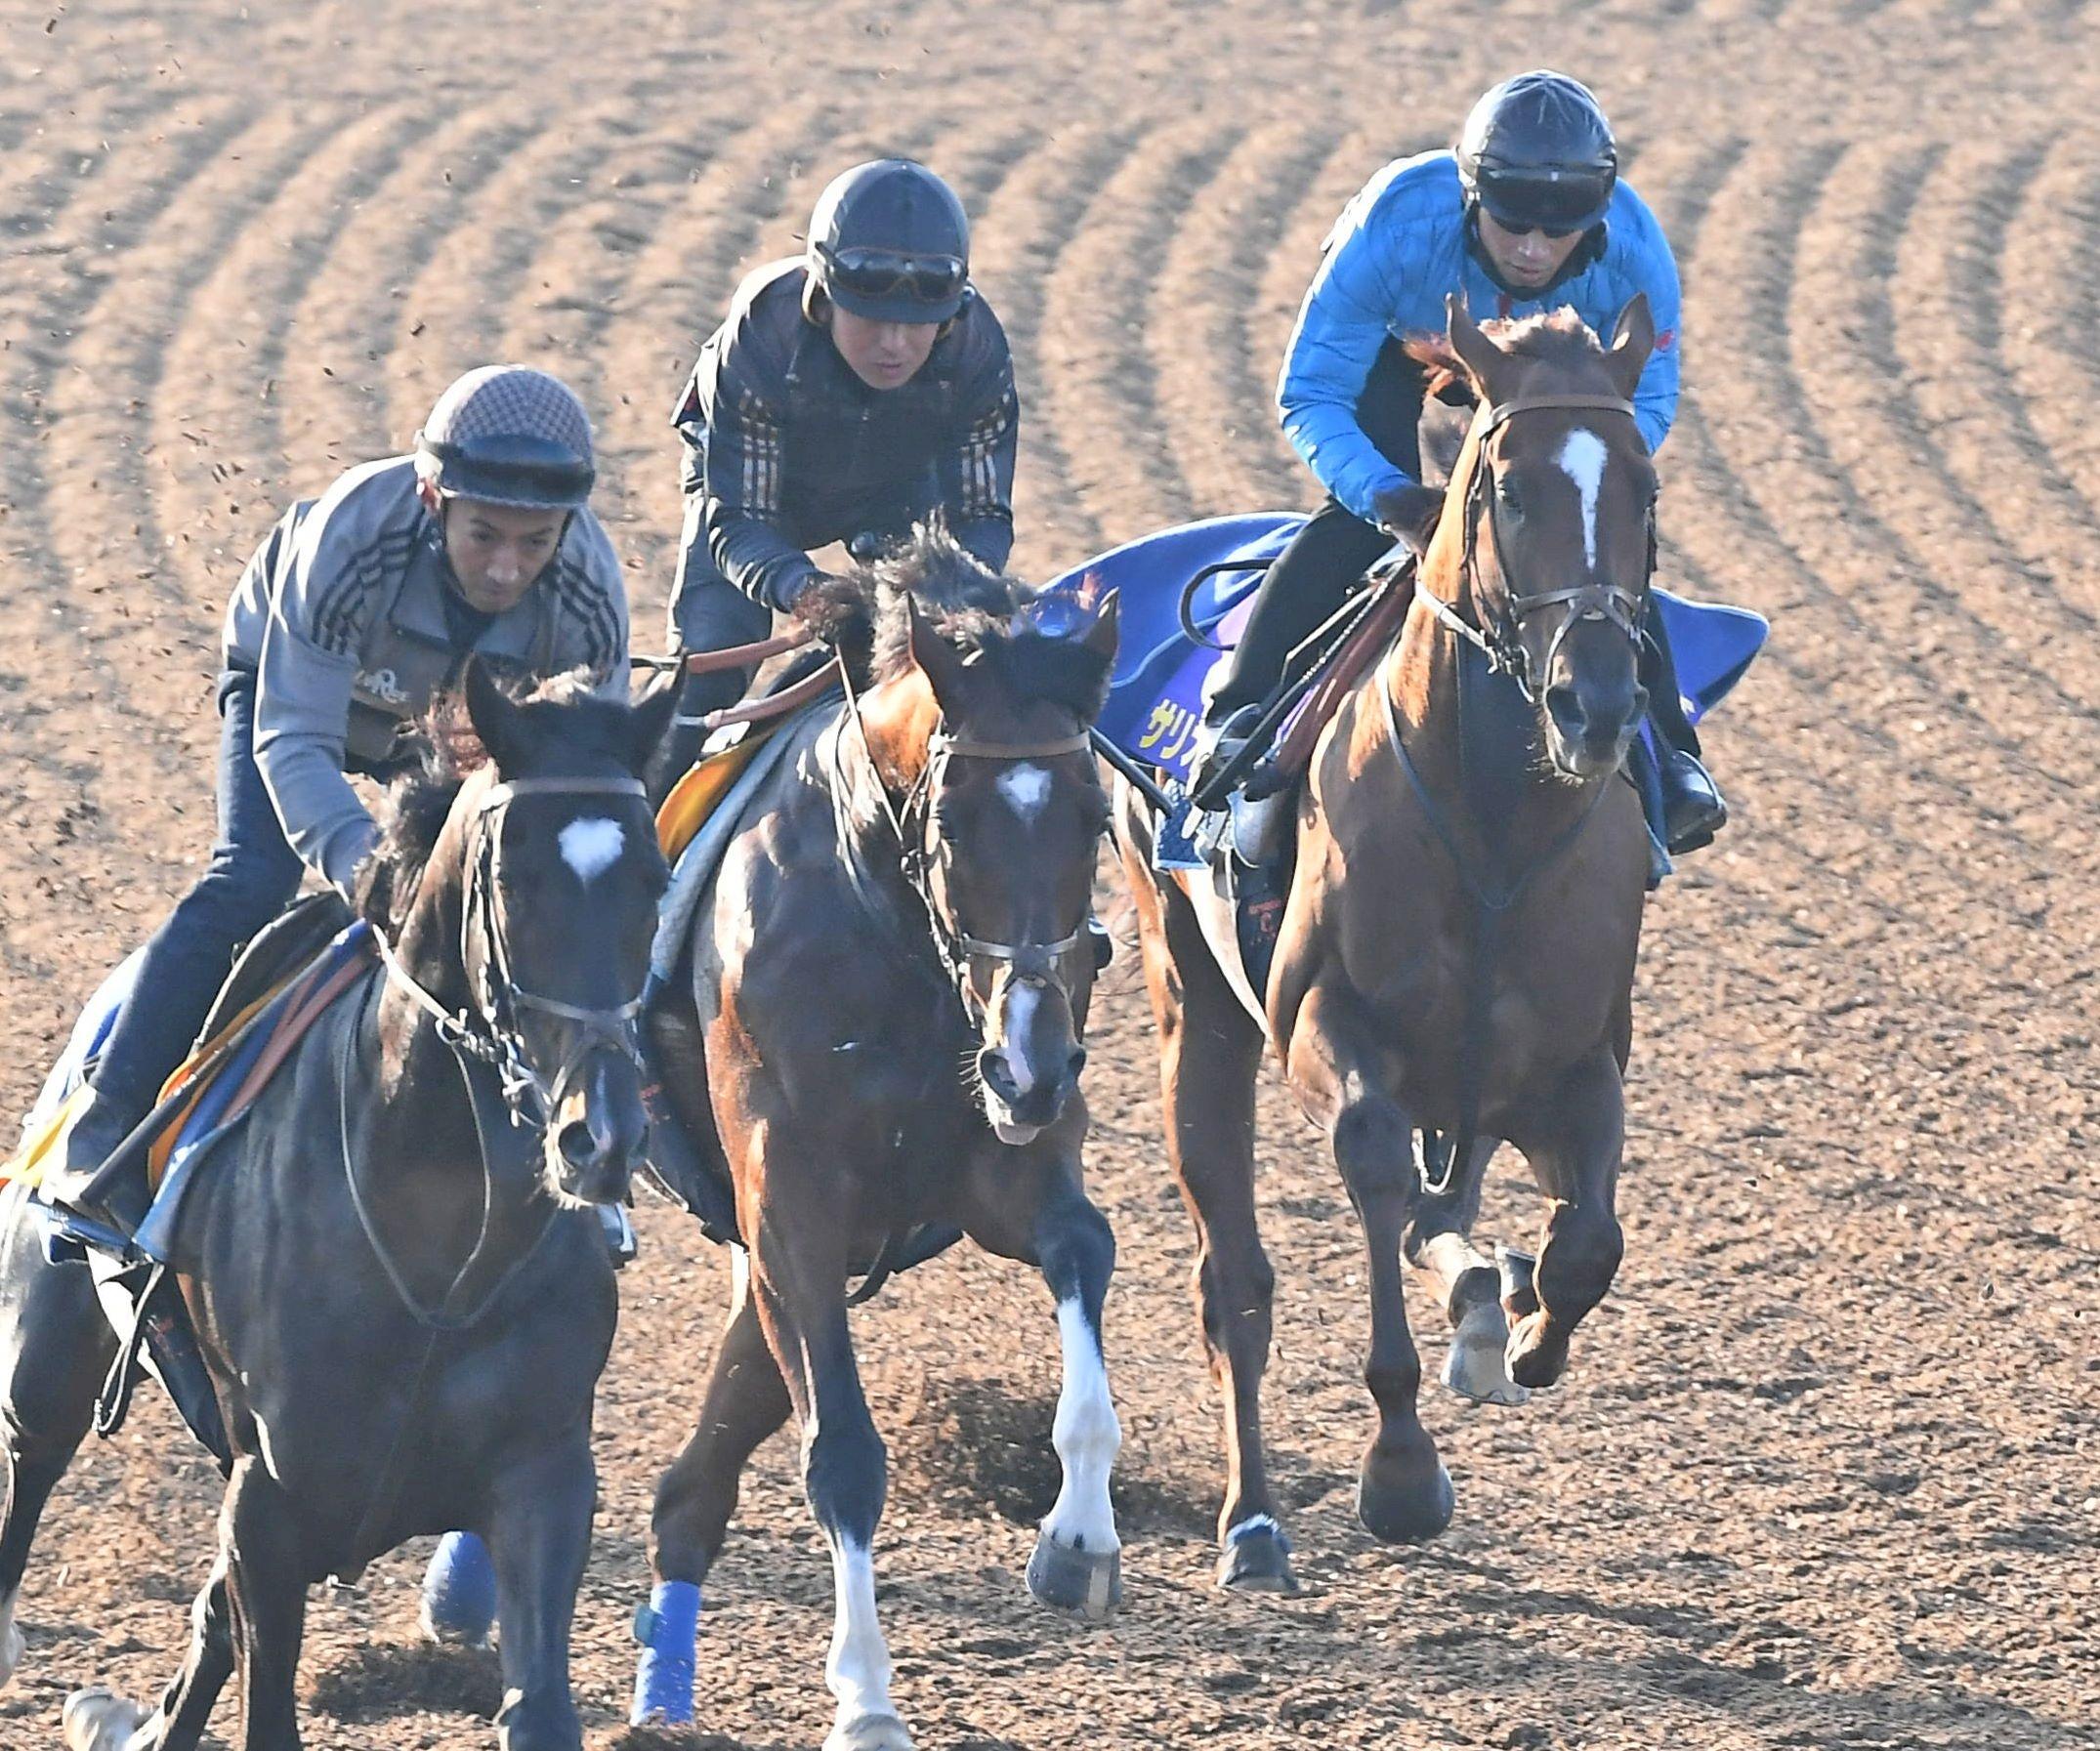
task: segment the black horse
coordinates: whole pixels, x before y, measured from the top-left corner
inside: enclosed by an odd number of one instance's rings
[[[193,1747],[226,1680],[240,1665],[245,1751],[298,1746],[294,1685],[308,1586],[331,1574],[347,1576],[409,1537],[471,1526],[494,1552],[506,1696],[497,1723],[506,1751],[581,1747],[567,1678],[568,1630],[590,1536],[597,1485],[589,1442],[594,1392],[616,1323],[612,1270],[592,1204],[623,1197],[647,1134],[633,1022],[665,870],[638,777],[670,713],[669,693],[633,711],[563,680],[515,704],[474,666],[463,686],[466,719],[431,773],[397,781],[388,835],[360,895],[386,958],[308,1033],[189,1196],[171,1260],[212,1377],[232,1457],[217,1563],[193,1610],[186,1663],[152,1715],[98,1687],[68,1699],[63,1728],[73,1751]],[[47,1264],[23,1196],[0,1204],[0,1347],[9,1485],[0,1536],[0,1661],[10,1652],[12,1607],[41,1508],[85,1433],[113,1343],[81,1264]]]

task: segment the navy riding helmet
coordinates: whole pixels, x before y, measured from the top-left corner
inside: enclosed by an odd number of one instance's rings
[[[854,166],[835,179],[819,198],[809,227],[807,252],[809,283],[846,312],[877,322],[937,323],[951,319],[963,305],[968,281],[969,224],[960,200],[941,178],[916,161],[890,157]]]
[[[1617,177],[1617,152],[1612,130],[1594,95],[1578,81],[1559,72],[1537,68],[1498,84],[1483,95],[1466,118],[1456,147],[1456,161],[1466,197],[1510,230],[1539,229],[1560,237],[1588,229],[1604,219]]]

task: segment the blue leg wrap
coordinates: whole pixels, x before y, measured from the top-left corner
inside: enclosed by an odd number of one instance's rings
[[[492,1563],[485,1545],[475,1533],[456,1531],[443,1535],[428,1566],[423,1584],[420,1619],[424,1632],[434,1641],[486,1647],[496,1612],[496,1586]]]
[[[634,1634],[644,1647],[638,1662],[631,1725],[686,1725],[693,1720],[696,1640],[701,1595],[696,1584],[673,1581],[655,1584],[648,1604],[635,1613]]]

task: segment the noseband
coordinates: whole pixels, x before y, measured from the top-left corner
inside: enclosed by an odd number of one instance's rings
[[[1648,513],[1648,558],[1641,592],[1593,577],[1575,587],[1525,594],[1515,590],[1501,560],[1503,544],[1486,448],[1492,436],[1515,415],[1535,410],[1587,409],[1636,416],[1633,404],[1624,398],[1602,395],[1555,394],[1517,397],[1491,406],[1487,415],[1466,490],[1461,573],[1467,591],[1485,619],[1479,577],[1478,529],[1485,514],[1503,579],[1504,612],[1483,630],[1470,625],[1449,603],[1430,593],[1417,568],[1415,594],[1440,621],[1484,651],[1492,669],[1511,677],[1529,704],[1537,705],[1540,674],[1549,676],[1563,641],[1579,621],[1609,621],[1638,649],[1647,578],[1654,574],[1658,535],[1653,508]],[[1521,635],[1525,620],[1541,609],[1565,604],[1569,610],[1553,637],[1542,665],[1535,671]]]
[[[470,944],[478,918],[485,943],[476,1011],[448,1011],[406,969],[382,934],[379,938],[388,973],[434,1021],[440,1037],[458,1054],[487,1063],[498,1070],[513,1125],[544,1131],[586,1061],[600,1050],[613,1050],[639,1068],[642,1062],[632,1023],[644,1008],[641,995],[613,1007],[585,1007],[545,996],[521,985],[512,975],[509,945],[494,907],[501,819],[512,801],[530,795],[647,797],[641,780],[625,777],[520,778],[492,786],[475,810],[479,843],[472,858],[463,902],[459,951],[463,968],[471,965]],[[525,1058],[518,1021],[520,1011],[532,1011],[578,1024],[582,1036],[549,1084]]]

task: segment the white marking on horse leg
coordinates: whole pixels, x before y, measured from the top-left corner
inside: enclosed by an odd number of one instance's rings
[[[564,859],[585,886],[620,859],[624,850],[624,830],[617,821],[602,817],[587,817],[571,821],[561,830],[557,840]]]
[[[14,1620],[18,1595],[10,1593],[0,1597],[0,1688],[4,1688],[11,1680],[26,1650],[24,1641]]]
[[[996,787],[1025,824],[1031,823],[1041,812],[1048,799],[1052,784],[1052,774],[1045,769],[1027,762],[1008,769],[996,779]]]
[[[1058,1315],[1064,1361],[1063,1383],[1052,1438],[1064,1471],[1060,1496],[1044,1523],[1045,1530],[1058,1544],[1095,1554],[1110,1554],[1119,1549],[1109,1486],[1112,1468],[1120,1446],[1120,1432],[1096,1331],[1075,1298],[1059,1303]]]
[[[911,1743],[890,1700],[888,1689],[892,1668],[877,1615],[871,1558],[867,1548],[843,1535],[833,1535],[835,1624],[825,1668],[827,1686],[838,1702],[835,1724],[825,1742],[825,1751],[906,1751]]]
[[[1593,572],[1597,563],[1597,510],[1603,475],[1609,455],[1608,447],[1595,433],[1579,428],[1569,433],[1557,458],[1558,464],[1575,484],[1580,496],[1586,564]]]
[[[150,1718],[149,1711],[99,1685],[70,1694],[62,1709],[62,1734],[68,1751],[122,1751],[140,1727]]]

